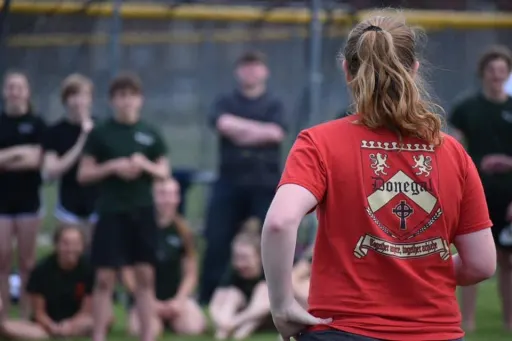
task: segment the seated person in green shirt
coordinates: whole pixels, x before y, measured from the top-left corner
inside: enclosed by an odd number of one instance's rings
[[[305,307],[307,307],[309,292],[310,282],[311,266],[313,251],[313,244],[297,262],[293,267],[292,276],[292,283],[296,299]]]
[[[33,321],[26,321],[6,320],[1,323],[0,330],[2,336],[11,339],[36,340],[75,337],[85,337],[90,335],[92,329],[91,300],[91,294],[93,283],[93,271],[83,256],[85,241],[83,234],[77,227],[66,227],[57,230],[54,238],[55,248],[54,252],[41,260],[31,273],[27,285],[27,290],[33,310]]]
[[[152,184],[155,179],[166,179],[169,175],[169,161],[166,156],[167,150],[161,135],[153,126],[143,121],[140,114],[143,102],[142,85],[138,77],[131,74],[122,74],[113,80],[109,88],[109,96],[114,113],[113,117],[95,126],[87,140],[77,174],[78,181],[82,184],[97,184],[99,194],[95,204],[99,218],[94,230],[91,246],[91,262],[97,268],[93,299],[93,341],[105,341],[112,309],[113,292],[116,281],[116,271],[125,266],[134,266],[135,277],[137,282],[135,295],[137,308],[140,312],[140,340],[144,341],[153,340],[151,328],[154,292],[154,270],[152,265],[155,261],[158,232],[154,211],[152,192]]]
[[[198,258],[193,235],[191,230],[184,218],[177,213],[177,209],[180,203],[180,190],[178,182],[174,178],[155,182],[153,192],[157,214],[158,232],[157,257],[155,265],[155,292],[156,300],[152,317],[152,324],[153,336],[158,337],[163,331],[164,327],[168,327],[174,332],[181,335],[197,335],[203,333],[206,327],[206,319],[199,305],[192,297],[196,289],[198,278]],[[136,308],[130,307],[128,328],[131,335],[140,335],[139,317]],[[135,292],[135,276],[133,268],[129,267],[122,270],[123,282],[130,293]]]
[[[215,327],[215,339],[222,340],[231,337],[237,340],[246,339],[263,324],[269,319],[270,307],[267,288],[262,267],[260,249],[260,232],[261,224],[258,219],[251,218],[244,225],[241,232],[235,238],[232,245],[232,257],[231,266],[225,275],[220,285],[214,292],[212,300],[209,306],[209,311]]]

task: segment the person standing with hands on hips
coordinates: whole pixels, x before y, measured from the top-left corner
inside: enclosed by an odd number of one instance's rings
[[[294,337],[301,341],[362,341],[395,340],[406,341],[429,340],[462,341],[464,336],[456,293],[456,287],[473,285],[493,276],[496,268],[496,253],[484,191],[474,163],[458,141],[441,132],[442,121],[422,87],[417,52],[418,32],[411,29],[400,15],[384,13],[359,22],[349,33],[343,53],[342,66],[357,109],[354,115],[324,123],[302,131],[297,138],[289,154],[279,186],[264,223],[262,239],[262,257],[274,322],[281,335],[287,340]],[[314,210],[317,214],[319,225],[313,252],[307,312],[295,298],[292,285],[292,267],[299,223],[306,214]],[[453,243],[459,254],[453,255],[450,247]]]
[[[154,180],[166,179],[169,175],[170,169],[166,146],[160,134],[155,128],[141,120],[140,113],[143,102],[142,85],[138,77],[127,72],[115,78],[110,85],[109,94],[114,113],[114,117],[99,125],[92,131],[87,142],[78,172],[78,181],[83,184],[98,183],[99,191],[97,206],[99,217],[92,240],[91,251],[91,259],[97,270],[93,298],[93,314],[94,318],[93,341],[105,341],[109,322],[112,315],[112,295],[116,281],[116,270],[124,266],[133,266],[136,280],[135,300],[140,322],[139,340],[144,341],[153,341],[155,336],[151,328],[153,316],[154,284],[154,273],[152,265],[154,262],[158,231],[152,194],[152,185]]]
[[[81,228],[86,239],[86,250],[89,246],[92,226],[95,222],[94,207],[97,191],[96,185],[88,185],[84,186],[78,183],[77,179],[78,163],[88,137],[94,125],[91,115],[93,84],[89,79],[79,74],[73,74],[65,78],[62,84],[61,95],[62,104],[66,107],[67,115],[49,128],[45,136],[44,146],[45,152],[42,172],[44,177],[49,180],[60,179],[59,188],[59,197],[55,215],[61,226],[66,227],[74,226]]]

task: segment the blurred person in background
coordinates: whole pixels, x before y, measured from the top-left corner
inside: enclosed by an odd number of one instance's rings
[[[32,107],[30,103],[30,89],[27,76],[19,72],[8,72],[4,79],[3,90],[4,107],[0,119],[0,190],[3,194],[0,200],[0,291],[4,306],[3,315],[9,312],[9,277],[12,263],[13,247],[13,236],[17,242],[18,266],[21,279],[21,314],[24,318],[28,318],[29,312],[29,303],[23,293],[28,275],[35,262],[37,234],[41,223],[41,209],[40,194],[41,178],[39,169],[41,165],[42,153],[42,145],[45,127],[43,120],[32,112]]]
[[[475,284],[491,277],[496,269],[496,254],[484,192],[474,163],[461,145],[453,137],[441,133],[442,121],[422,87],[416,45],[420,33],[412,30],[398,14],[389,16],[375,16],[358,23],[349,34],[344,50],[342,66],[357,109],[357,114],[338,120],[333,120],[302,131],[290,151],[279,187],[267,214],[262,233],[262,256],[274,323],[284,338],[296,337],[299,341],[384,340],[462,340],[464,336],[455,287]],[[294,297],[292,282],[292,266],[298,226],[305,214],[314,209],[317,213],[319,224],[312,261],[308,313]],[[449,246],[454,243],[459,253],[453,256]]]
[[[217,286],[229,262],[230,254],[230,245],[242,222],[250,216],[255,216],[263,220],[270,203],[280,176],[281,152],[281,145],[285,136],[286,128],[282,102],[267,89],[267,81],[269,74],[265,56],[258,52],[248,52],[241,56],[237,62],[235,72],[239,87],[227,95],[222,95],[216,100],[210,117],[212,125],[220,136],[220,146],[219,177],[213,188],[206,219],[205,238],[207,243],[202,269],[200,302],[204,304],[208,303],[214,290]]]
[[[135,301],[140,320],[140,341],[153,341],[155,337],[151,328],[154,296],[154,271],[152,265],[155,261],[158,231],[154,210],[152,191],[153,180],[166,179],[169,175],[169,161],[166,155],[167,149],[164,141],[157,129],[140,119],[143,102],[142,85],[140,79],[133,74],[125,73],[113,79],[109,89],[109,95],[115,116],[97,125],[88,138],[78,172],[78,181],[82,184],[98,184],[97,208],[99,219],[94,230],[91,247],[91,260],[97,271],[93,296],[93,312],[94,320],[93,341],[105,341],[109,319],[112,314],[112,295],[116,281],[116,271],[124,266],[133,266],[136,280]]]
[[[232,245],[232,258],[231,265],[225,273],[218,287],[215,291],[209,307],[210,316],[213,321],[215,330],[215,339],[223,340],[231,337],[236,340],[246,339],[269,319],[270,308],[268,298],[268,292],[261,263],[260,244],[260,234],[261,224],[259,218],[251,218],[244,223],[240,233],[235,238]]]
[[[467,151],[477,166],[485,190],[489,212],[493,224],[492,233],[498,249],[498,285],[502,304],[505,327],[512,332],[512,229],[507,214],[507,207],[512,201],[512,100],[504,90],[504,84],[512,69],[512,53],[504,46],[495,46],[486,51],[481,57],[478,67],[478,73],[482,83],[482,91],[475,94],[456,105],[449,120],[457,138],[465,143]],[[462,288],[462,305],[463,323],[466,330],[471,331],[475,329],[475,319],[477,286]]]
[[[91,295],[94,277],[92,268],[83,256],[85,241],[81,230],[76,227],[67,226],[58,229],[54,236],[54,251],[40,261],[31,273],[27,286],[27,292],[32,302],[33,312],[33,321],[4,320],[0,325],[0,334],[7,338],[25,340],[35,340],[52,339],[66,337],[84,337],[89,336],[92,329],[91,300]]]
[[[158,241],[156,249],[155,278],[155,300],[152,325],[154,335],[159,336],[167,328],[179,335],[198,335],[205,331],[206,325],[206,319],[199,305],[192,297],[197,286],[198,278],[198,256],[194,241],[194,236],[187,222],[177,211],[181,200],[179,184],[174,178],[155,182],[153,189],[153,194],[155,202],[158,227]],[[124,284],[130,293],[134,293],[136,289],[135,274],[130,266],[122,270]],[[135,306],[129,311],[129,332],[133,335],[140,335],[140,325],[138,315]]]
[[[309,294],[310,280],[311,270],[311,266],[313,254],[313,246],[311,246],[302,256],[293,267],[292,276],[292,285],[296,299],[303,307],[307,307],[307,303]]]
[[[68,114],[48,129],[45,135],[44,148],[43,176],[50,180],[60,179],[58,193],[58,201],[55,216],[62,226],[79,226],[83,228],[88,246],[90,240],[92,224],[95,222],[94,207],[96,196],[96,188],[93,184],[84,186],[78,183],[77,178],[78,162],[88,137],[93,127],[91,115],[93,85],[91,80],[79,74],[73,74],[64,79],[61,88],[61,100]]]

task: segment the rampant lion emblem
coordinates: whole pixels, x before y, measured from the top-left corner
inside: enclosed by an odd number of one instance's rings
[[[424,174],[427,178],[430,174],[431,169],[432,170],[431,162],[432,160],[430,156],[419,155],[418,157],[414,156],[413,157],[415,164],[412,168],[414,169],[418,169],[418,173],[414,173],[417,175],[421,175]]]
[[[371,154],[369,155],[370,159],[372,162],[371,167],[374,171],[375,175],[387,175],[386,171],[385,173],[385,168],[391,168],[386,164],[388,156],[385,154],[378,153],[376,154]]]

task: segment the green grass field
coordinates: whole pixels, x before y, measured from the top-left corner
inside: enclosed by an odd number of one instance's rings
[[[482,285],[479,292],[477,320],[477,332],[466,336],[466,341],[507,341],[512,340],[512,333],[508,333],[503,330],[499,301],[496,290],[496,284],[494,280],[490,280]],[[45,205],[47,213],[43,228],[43,233],[48,233],[52,231],[54,227],[54,221],[51,213],[55,204],[55,189],[52,185],[45,188]],[[124,331],[126,318],[124,311],[121,307],[116,307],[116,324],[109,341],[133,340],[127,336]],[[189,197],[191,203],[188,207],[187,211],[193,218],[198,219],[202,211],[202,200],[198,200],[202,193],[196,189]],[[200,337],[183,337],[170,334],[165,335],[162,340],[204,341],[213,339],[211,333]],[[249,340],[258,341],[277,341],[277,334],[257,334]],[[41,255],[47,252],[49,248],[39,249]]]

